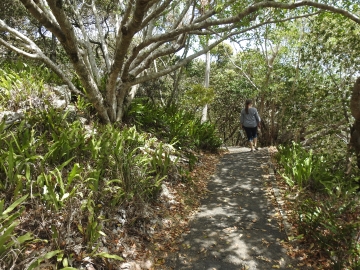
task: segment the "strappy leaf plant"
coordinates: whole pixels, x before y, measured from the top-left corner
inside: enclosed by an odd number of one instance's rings
[[[151,167],[154,172],[161,177],[167,176],[168,173],[172,165],[176,163],[175,159],[173,163],[170,157],[170,153],[164,149],[164,145],[160,142],[157,147],[151,155],[151,162],[150,160]]]
[[[40,197],[44,199],[48,204],[49,207],[53,207],[57,211],[63,207],[66,199],[73,197],[78,187],[78,184],[73,184],[73,180],[78,177],[81,178],[80,175],[81,169],[78,164],[74,164],[73,168],[69,173],[67,179],[64,179],[61,171],[65,166],[69,164],[72,159],[70,159],[62,164],[58,167],[48,173],[43,173],[39,175],[36,181],[39,189]]]
[[[83,151],[85,147],[86,141],[86,136],[84,128],[79,121],[75,121],[70,124],[66,119],[68,114],[64,113],[63,116],[54,110],[50,109],[46,112],[43,112],[45,125],[49,138],[52,142],[49,146],[48,151],[44,157],[46,161],[55,164],[61,163],[73,157],[79,158],[84,157],[85,153]]]
[[[68,254],[63,248],[64,238],[66,234],[64,230],[70,228],[70,224],[76,224],[78,230],[72,233],[83,240],[82,245],[95,256],[107,260],[113,259],[118,260],[122,257],[98,251],[98,247],[101,237],[106,237],[103,231],[105,221],[101,214],[104,209],[133,205],[138,209],[157,198],[162,184],[172,171],[176,162],[176,149],[171,145],[158,140],[153,134],[138,131],[136,127],[121,127],[91,123],[93,126],[85,126],[79,121],[68,122],[66,115],[49,107],[44,111],[33,111],[26,114],[22,122],[7,127],[0,122],[0,177],[4,180],[0,183],[5,205],[24,194],[30,194],[30,211],[36,211],[38,205],[42,206],[37,210],[46,212],[43,223],[47,223],[45,228],[37,228],[41,233],[45,234],[49,249],[39,256],[27,259],[26,266],[35,269],[50,260],[58,268],[71,269],[70,264],[66,262]],[[66,215],[67,209],[79,208],[82,204],[80,217],[74,217]],[[24,224],[12,223],[5,235],[16,233],[17,227],[24,228]],[[53,223],[55,219],[46,220],[47,215],[54,217],[61,215],[63,222],[61,226]],[[184,134],[179,137],[186,136],[188,131],[178,129]]]
[[[355,266],[360,258],[360,250],[358,242],[359,238],[360,222],[358,214],[360,210],[356,199],[352,196],[344,196],[340,197],[332,196],[325,199],[316,198],[298,199],[296,210],[299,222],[298,227],[299,233],[304,235],[309,241],[313,243],[322,250],[326,251],[332,260],[335,269],[354,269],[349,266]]]
[[[33,109],[36,108],[44,108],[45,102],[50,99],[51,95],[50,93],[44,90],[44,80],[50,81],[47,75],[51,76],[48,69],[43,66],[33,66],[20,62],[4,64],[0,72],[0,101],[6,101],[6,104],[0,104],[7,108],[15,111],[21,108]]]
[[[7,192],[11,191],[12,195],[15,197],[25,188],[29,185],[37,163],[44,158],[36,153],[36,148],[39,144],[31,130],[27,129],[26,128],[23,121],[18,127],[16,132],[9,131],[5,137],[4,132],[0,143],[2,146],[0,152],[0,175],[5,180],[1,182],[0,189]]]
[[[187,148],[195,150],[201,149],[204,150],[216,151],[221,146],[222,142],[217,133],[215,126],[209,122],[201,123],[200,119],[195,114],[185,111],[174,105],[163,107],[156,104],[153,104],[142,99],[138,99],[133,102],[127,115],[128,120],[136,123],[140,130],[150,132],[154,134],[164,142],[173,144],[177,148]]]
[[[32,240],[33,236],[29,232],[20,236],[15,230],[17,226],[20,223],[19,218],[21,214],[24,210],[24,207],[18,208],[27,198],[28,194],[18,199],[5,209],[4,200],[0,200],[0,268],[5,261],[8,266],[16,263],[17,254],[22,251],[22,246],[28,241]]]
[[[101,235],[106,235],[102,231],[102,217],[99,212],[97,207],[93,199],[93,194],[92,192],[88,194],[88,196],[83,202],[81,208],[87,219],[84,224],[78,224],[77,226],[80,232],[83,234],[89,250],[98,250],[94,246],[98,240]]]
[[[61,250],[54,250],[49,252],[48,252],[41,256],[37,258],[31,263],[27,269],[30,270],[37,269],[39,265],[43,262],[47,261],[52,258],[56,257],[58,258],[63,256],[63,251]]]
[[[279,162],[283,168],[282,176],[288,185],[292,187],[296,184],[299,188],[303,188],[309,184],[310,179],[312,172],[314,168],[313,158],[313,154],[312,149],[308,151],[304,149],[297,143],[293,142],[290,147],[279,146],[279,151],[278,155],[279,159]]]
[[[297,143],[293,142],[291,146],[278,146],[279,151],[277,156],[281,169],[280,171],[281,175],[288,185],[292,187],[296,185],[300,188],[309,187],[314,190],[324,192],[330,195],[333,194],[339,194],[343,192],[347,192],[354,193],[354,187],[357,188],[356,179],[346,174],[344,170],[332,168],[335,161],[331,161],[331,154],[314,154],[312,150],[307,150]]]

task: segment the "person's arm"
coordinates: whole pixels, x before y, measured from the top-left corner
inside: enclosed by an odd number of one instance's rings
[[[260,129],[260,125],[261,119],[259,115],[257,110],[256,111],[255,117],[256,119],[257,125]]]

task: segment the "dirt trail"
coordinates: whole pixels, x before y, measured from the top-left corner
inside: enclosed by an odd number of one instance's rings
[[[262,149],[253,153],[249,152],[249,148],[229,148],[229,153],[224,155],[217,167],[217,172],[209,182],[208,188],[210,192],[204,200],[198,212],[190,223],[190,232],[181,239],[180,250],[175,254],[170,255],[162,269],[226,270],[283,269],[298,269],[297,262],[288,257],[280,242],[286,239],[285,231],[280,231],[278,222],[275,217],[277,213],[265,194],[265,186],[264,169],[269,161],[268,149]]]

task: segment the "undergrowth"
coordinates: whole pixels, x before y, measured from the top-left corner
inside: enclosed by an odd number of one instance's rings
[[[313,259],[317,267],[324,269],[359,269],[360,253],[360,205],[358,197],[359,178],[357,176],[357,169],[352,173],[345,172],[344,168],[330,153],[315,153],[311,150],[305,149],[299,144],[294,143],[289,146],[279,146],[276,158],[279,165],[279,172],[283,179],[289,187],[288,191],[288,198],[296,197],[296,200],[291,200],[292,208],[292,217],[298,232],[297,239],[301,239],[313,249]],[[327,258],[328,264],[321,263],[324,256]]]
[[[217,133],[214,125],[209,122],[201,123],[200,118],[195,116],[194,114],[180,109],[174,105],[167,107],[162,107],[147,101],[146,99],[138,99],[133,101],[129,110],[126,116],[128,122],[136,124],[139,129],[156,134],[156,137],[160,138],[164,141],[172,144],[179,149],[183,148],[188,149],[198,149],[216,152],[222,144],[222,142]]]
[[[22,120],[11,124],[0,122],[0,222],[0,269],[36,269],[42,267],[67,270],[76,269],[96,262],[99,269],[110,269],[126,258],[139,256],[134,250],[133,244],[129,244],[129,234],[133,233],[144,238],[151,238],[151,231],[161,229],[161,225],[153,225],[150,220],[152,215],[157,215],[152,208],[159,203],[160,194],[164,184],[177,183],[192,188],[191,169],[195,166],[199,150],[217,151],[221,143],[212,124],[208,123],[201,124],[198,119],[174,108],[157,108],[135,103],[128,115],[128,121],[123,125],[103,125],[95,121],[87,125],[76,118],[70,121],[66,111],[54,110],[47,101],[47,97],[52,98],[42,81],[32,76],[39,70],[32,67],[24,67],[19,74],[9,68],[5,68],[0,75],[0,95],[4,99],[12,102],[1,104],[2,108],[13,111],[24,108]],[[77,108],[84,110],[81,115],[88,115],[89,104],[81,97],[77,102]],[[36,106],[28,99],[39,101]]]

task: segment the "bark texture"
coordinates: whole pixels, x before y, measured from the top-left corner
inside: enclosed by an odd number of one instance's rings
[[[357,156],[357,165],[360,169],[360,77],[356,80],[355,85],[354,85],[350,102],[350,107],[352,115],[355,119],[355,121],[352,127],[351,132],[351,138],[350,143],[353,149],[354,149]]]

